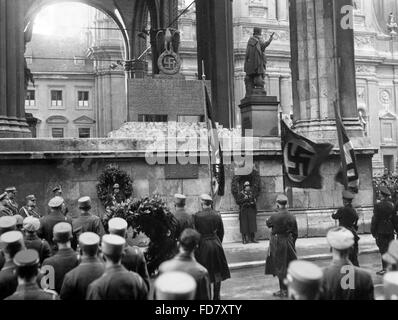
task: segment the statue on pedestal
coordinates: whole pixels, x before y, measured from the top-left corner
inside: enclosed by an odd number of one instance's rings
[[[392,11],[389,16],[388,21],[387,28],[391,35],[396,35],[397,33],[398,25],[395,20],[395,17]]]
[[[265,53],[266,48],[270,45],[273,40],[274,34],[273,32],[268,41],[265,41],[262,35],[262,29],[257,27],[254,28],[253,36],[249,39],[247,47],[244,68],[246,75],[245,79],[246,91],[246,97],[252,96],[254,89],[261,89],[259,90],[265,93],[264,85],[265,87],[265,77],[266,65],[267,61]]]

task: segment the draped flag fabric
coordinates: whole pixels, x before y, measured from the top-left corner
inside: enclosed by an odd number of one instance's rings
[[[322,189],[322,184],[323,180],[320,171],[320,167],[327,159],[334,146],[328,143],[318,144],[313,142],[308,139],[293,132],[287,125],[284,120],[281,120],[281,131],[283,159],[283,165],[286,187],[292,187],[306,189]]]
[[[210,163],[212,167],[213,177],[212,185],[213,191],[213,195],[224,196],[225,190],[225,175],[223,159],[223,154],[220,142],[219,143],[218,133],[216,125],[214,118],[212,106],[210,98],[206,86],[205,87],[206,104],[206,108],[207,118],[208,124],[207,124],[210,136],[209,138],[210,148]]]
[[[346,174],[348,186],[347,184],[348,189],[357,194],[359,190],[359,177],[356,157],[354,147],[347,134],[343,124],[340,117],[337,116],[336,122],[337,130],[339,130],[341,134],[343,139],[343,143],[344,155],[341,155],[341,157],[345,157],[345,164],[346,170],[344,170],[344,165],[341,165],[341,167],[335,178],[336,181],[344,185],[344,176]]]

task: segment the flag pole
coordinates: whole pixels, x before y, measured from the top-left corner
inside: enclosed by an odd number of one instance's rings
[[[337,34],[336,11],[336,0],[333,0],[333,25],[334,47],[334,60],[335,74],[336,94],[336,98],[334,102],[334,107],[336,122],[336,128],[337,130],[341,161],[343,168],[343,182],[345,190],[349,190],[348,189],[347,164],[345,154],[343,137],[341,125],[343,125],[341,114],[340,109],[341,111],[340,91],[339,72],[339,62],[337,46]]]
[[[284,122],[283,118],[283,114],[284,113],[280,112],[280,118],[281,136],[281,140],[282,160],[282,164],[283,184],[283,189],[284,193],[288,198],[288,203],[290,208],[294,207],[293,206],[293,190],[291,186],[287,187],[286,180],[286,175],[287,175],[284,158],[284,147],[285,147],[283,139],[285,135],[283,123],[281,122]]]
[[[210,181],[210,191],[212,199],[214,200],[215,196],[214,197],[213,186],[213,175],[212,166],[211,147],[210,149],[209,121],[207,112],[207,108],[206,103],[207,105],[206,96],[206,85],[205,83],[206,77],[204,65],[204,61],[202,59],[202,75],[203,91],[205,100],[204,103],[204,111],[205,119],[207,130],[207,137],[208,157],[208,166]]]

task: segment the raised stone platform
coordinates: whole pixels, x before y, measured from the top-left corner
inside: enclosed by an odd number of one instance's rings
[[[114,163],[131,175],[134,181],[134,196],[141,197],[157,193],[163,197],[173,209],[173,194],[184,192],[187,196],[187,208],[191,213],[200,209],[199,195],[209,192],[208,164],[193,164],[186,166],[179,163],[175,157],[176,150],[183,151],[187,144],[187,136],[182,133],[178,124],[174,139],[151,135],[145,128],[140,127],[142,134],[146,134],[146,139],[142,137],[132,138],[127,135],[122,139],[41,139],[0,139],[0,190],[10,185],[15,185],[19,189],[18,200],[22,205],[25,195],[34,194],[38,197],[38,204],[40,211],[45,212],[47,202],[52,195],[51,190],[56,184],[61,184],[68,204],[72,211],[77,209],[77,198],[84,195],[90,196],[94,201],[93,209],[96,214],[103,215],[104,209],[97,199],[96,186],[100,174],[107,164]],[[334,223],[330,216],[335,209],[341,205],[341,197],[342,187],[333,180],[339,168],[338,150],[334,150],[329,160],[322,168],[324,190],[293,190],[293,209],[298,219],[300,236],[305,237],[323,236]],[[269,230],[265,226],[265,219],[273,213],[275,200],[278,194],[283,192],[280,142],[280,138],[254,138],[249,149],[244,154],[253,157],[253,162],[261,177],[262,191],[258,200],[259,215],[258,220],[258,239],[267,239]],[[361,184],[359,194],[354,204],[361,212],[361,232],[368,232],[373,203],[372,173],[371,158],[375,151],[369,148],[357,149]],[[226,192],[218,207],[223,216],[226,231],[225,242],[240,241],[238,214],[239,209],[231,193],[231,182],[234,175],[234,164],[226,164]],[[154,143],[165,140],[167,146],[176,148],[171,151],[162,150],[166,160],[164,164],[150,165],[145,157]],[[243,142],[237,138],[235,131],[221,129],[225,138],[223,149],[226,156],[231,155]],[[192,150],[194,159],[199,160],[200,156],[207,155],[206,137],[197,138],[197,147]],[[200,132],[203,125],[194,124]],[[157,129],[167,128],[159,124]],[[174,176],[169,172],[179,172]]]

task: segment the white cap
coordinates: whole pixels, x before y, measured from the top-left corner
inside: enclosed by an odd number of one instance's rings
[[[354,236],[352,232],[347,229],[343,227],[337,227],[339,228],[334,228],[329,231],[327,235],[327,240],[331,247],[338,250],[346,250],[350,248],[354,245]]]
[[[192,276],[186,273],[180,272],[168,272],[161,275],[156,279],[155,283],[156,299],[159,300],[194,300],[197,286],[196,282]]]

